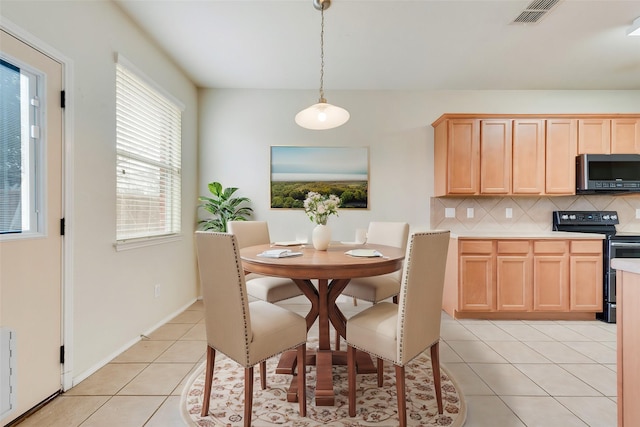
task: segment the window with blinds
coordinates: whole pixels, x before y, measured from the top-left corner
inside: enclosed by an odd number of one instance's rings
[[[180,232],[181,220],[181,108],[120,59],[116,65],[116,136],[117,158],[117,240],[121,242],[126,240],[170,236]]]

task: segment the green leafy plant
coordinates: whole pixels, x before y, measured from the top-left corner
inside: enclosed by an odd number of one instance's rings
[[[246,197],[233,197],[233,194],[239,189],[234,187],[225,188],[218,182],[212,182],[208,184],[208,188],[213,197],[200,196],[199,201],[203,203],[198,206],[212,214],[214,218],[205,219],[198,221],[202,230],[225,232],[227,231],[227,221],[245,221],[251,216],[253,211],[251,207],[245,206],[241,206],[245,203],[250,203],[250,199]]]

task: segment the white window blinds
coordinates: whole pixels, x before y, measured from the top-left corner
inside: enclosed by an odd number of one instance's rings
[[[181,108],[147,83],[119,60],[116,66],[116,117],[117,177],[117,241],[133,239],[165,236],[179,233],[181,224]]]

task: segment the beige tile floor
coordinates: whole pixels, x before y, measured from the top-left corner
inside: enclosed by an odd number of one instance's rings
[[[457,382],[467,401],[468,411],[466,427],[525,427],[573,426],[614,427],[616,423],[616,344],[615,326],[596,321],[577,322],[565,321],[502,321],[454,320],[443,313],[441,353],[441,361]],[[202,302],[196,302],[184,312],[116,358],[110,363],[21,423],[21,427],[38,426],[83,427],[112,426],[125,427],[176,427],[184,425],[179,412],[180,395],[186,380],[194,368],[203,362],[206,349]],[[347,318],[369,305],[361,302],[355,308],[350,299],[342,298],[340,305]],[[305,315],[309,306],[301,297],[287,301],[281,305]]]

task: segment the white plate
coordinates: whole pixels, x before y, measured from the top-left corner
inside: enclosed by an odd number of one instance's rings
[[[274,245],[277,246],[298,246],[303,244],[302,242],[296,241],[283,241],[279,242],[274,242]]]
[[[372,249],[353,249],[346,252],[344,253],[346,254],[357,257],[381,257],[382,255],[381,253],[376,250]]]

